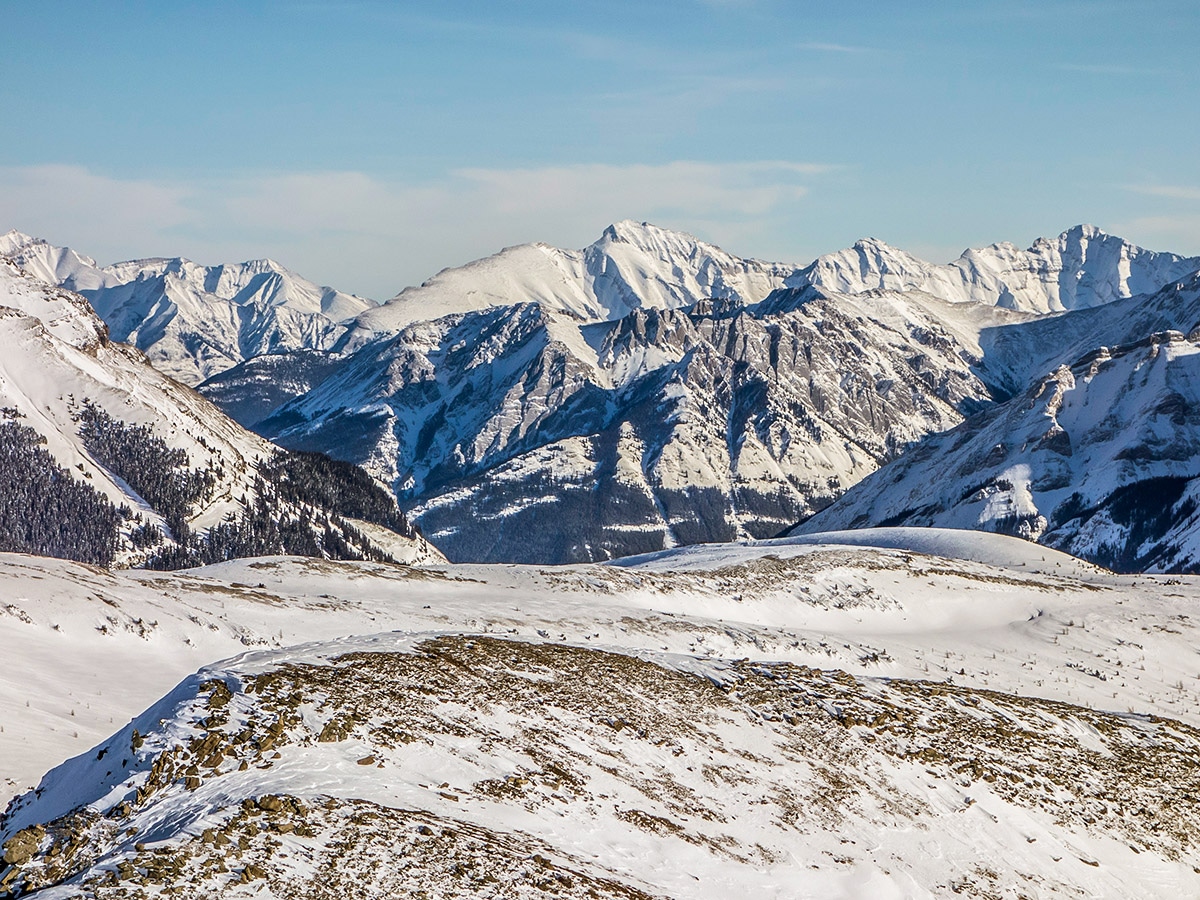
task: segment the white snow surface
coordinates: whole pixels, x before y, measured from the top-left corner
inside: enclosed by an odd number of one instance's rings
[[[860,681],[800,674],[835,692],[817,705],[910,700],[915,716],[934,715],[939,708],[891,683],[897,677],[950,686],[977,715],[1032,716],[1045,739],[1066,742],[1102,765],[1113,737],[1090,724],[1088,707],[1145,741],[1185,741],[1200,722],[1200,675],[1193,618],[1200,578],[1120,577],[1017,539],[963,532],[885,528],[861,533],[684,548],[606,566],[447,566],[429,569],[284,558],[239,561],[178,573],[101,572],[63,561],[0,556],[0,759],[13,792],[69,756],[11,811],[4,833],[64,814],[82,802],[105,811],[143,781],[157,754],[204,737],[204,685],[218,678],[234,689],[229,734],[254,717],[258,695],[241,693],[249,679],[300,665],[338,666],[345,653],[423,654],[430,641],[450,640],[441,654],[471,651],[457,635],[504,638],[535,648],[585,648],[645,660],[669,683],[678,673],[732,689],[758,661],[849,672]],[[1102,797],[1082,782],[1074,799],[1046,792],[1047,810],[1015,800],[1004,783],[941,774],[937,764],[873,755],[837,764],[861,780],[828,828],[779,826],[784,793],[823,783],[819,759],[794,758],[781,720],[694,708],[686,729],[649,742],[634,729],[560,710],[550,745],[568,747],[587,789],[541,782],[516,735],[534,723],[496,699],[484,709],[442,687],[438,709],[458,725],[386,747],[361,728],[332,744],[314,741],[330,713],[306,703],[276,759],[267,753],[248,769],[204,777],[197,791],[168,784],[128,820],[148,847],[165,854],[208,827],[222,828],[243,797],[293,795],[314,808],[360,801],[445,828],[525,835],[565,872],[597,871],[656,896],[715,898],[741,891],[764,897],[930,897],[957,890],[1053,897],[1068,888],[1095,897],[1177,897],[1200,891],[1200,880],[1187,859],[1122,836],[1121,827],[1057,821],[1052,810],[1090,808]],[[297,873],[325,837],[289,843],[265,863],[276,878]],[[523,774],[534,780],[518,803],[470,787]],[[569,685],[561,673],[514,657],[511,668],[495,675]],[[126,837],[100,868],[138,853]],[[697,814],[687,816],[672,796],[689,797]],[[256,896],[282,896],[269,878]],[[70,883],[38,896],[73,896]],[[133,727],[146,744],[129,756]],[[831,734],[828,752],[837,760],[841,738]],[[1001,764],[1025,771],[1016,751]],[[242,897],[235,877],[220,892]],[[1043,699],[1075,706],[1036,706]]]

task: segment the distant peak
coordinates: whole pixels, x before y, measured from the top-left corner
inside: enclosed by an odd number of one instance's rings
[[[34,237],[16,229],[12,229],[0,236],[0,246],[11,247],[23,247],[36,244],[44,244],[49,243],[43,239]]]
[[[886,242],[874,237],[865,237],[855,241],[853,247],[856,249],[868,249],[895,250],[892,246]]]
[[[698,239],[688,233],[664,228],[645,221],[639,222],[629,219],[612,223],[604,230],[601,240],[606,240],[629,243],[646,248],[663,242],[695,244],[700,243]]]
[[[1113,237],[1097,226],[1084,223],[1073,226],[1062,233],[1059,237],[1060,240],[1068,240],[1075,241],[1084,240],[1088,241],[1095,240],[1102,240],[1106,238]]]

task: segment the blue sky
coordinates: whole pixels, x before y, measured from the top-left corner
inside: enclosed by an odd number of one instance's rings
[[[942,262],[969,246],[1007,239],[1022,244],[1085,220],[1153,248],[1200,254],[1199,9],[1194,2],[860,2],[845,10],[830,4],[760,0],[557,2],[68,3],[0,2],[0,230],[16,227],[109,261],[134,256],[183,254],[205,263],[271,255],[310,278],[381,299],[446,267],[528,240],[582,247],[616,218],[646,219],[708,238],[737,253],[800,263],[868,234]]]

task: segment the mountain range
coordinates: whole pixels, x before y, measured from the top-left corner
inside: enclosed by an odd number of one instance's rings
[[[111,338],[143,349],[158,369],[191,387],[253,356],[305,348],[332,347],[346,330],[343,323],[375,304],[370,301],[307,281],[267,258],[233,265],[202,266],[181,258],[141,259],[100,267],[93,259],[13,230],[0,236],[0,254],[27,274],[85,296],[108,326]]]
[[[870,238],[802,267],[740,258],[688,235],[625,220],[579,252],[531,243],[440,274],[378,306],[309,283],[267,262],[204,269],[182,260],[119,264],[102,268],[75,253],[10,233],[16,264],[32,275],[78,288],[122,335],[139,335],[155,363],[170,372],[183,353],[195,384],[202,370],[181,329],[204,330],[195,320],[227,321],[229,309],[305,315],[314,328],[280,337],[274,353],[245,335],[198,389],[247,427],[294,451],[321,451],[362,466],[394,491],[407,516],[449,557],[465,561],[574,562],[611,558],[684,544],[770,537],[803,522],[799,530],[887,523],[986,528],[1043,540],[1119,568],[1196,566],[1188,431],[1155,437],[1156,416],[1187,420],[1197,259],[1146,250],[1085,224],[1021,250],[1009,243],[969,250],[949,265],[935,265]],[[1061,372],[1086,359],[1101,383],[1122,381],[1078,419],[1029,411],[1029,394],[1065,392],[1067,409],[1093,384],[1092,376],[1067,382]],[[1158,360],[1159,335],[1168,335],[1161,382],[1109,374],[1109,366],[1139,366],[1124,348],[1144,346]],[[1024,436],[1040,428],[1062,447],[1098,442],[1120,457],[1073,456],[1071,465]],[[1153,516],[1121,499],[1142,483],[1170,495],[1171,512]],[[950,498],[940,496],[944,450],[968,431],[984,436],[961,448]],[[189,306],[172,301],[179,272],[209,291]],[[175,331],[157,330],[147,309],[172,308]],[[1107,416],[1111,427],[1092,439],[1083,434]],[[1122,442],[1106,443],[1119,419]]]

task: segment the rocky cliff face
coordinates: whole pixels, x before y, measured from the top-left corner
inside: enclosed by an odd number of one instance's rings
[[[332,447],[391,481],[414,521],[453,558],[520,561],[600,559],[684,543],[770,536],[814,512],[922,435],[950,427],[992,396],[971,368],[981,355],[975,335],[988,323],[1008,322],[1020,317],[977,305],[956,307],[922,294],[881,294],[833,300],[812,292],[784,291],[757,307],[710,300],[685,309],[637,310],[614,322],[581,325],[534,304],[488,310],[412,326],[395,337],[377,340],[348,357],[321,384],[259,424],[264,433],[288,447]]]
[[[1008,402],[984,412],[944,434],[929,436],[912,452],[865,480],[823,513],[804,523],[798,532],[894,524],[943,526],[1001,531],[1036,540],[1122,571],[1200,571],[1200,470],[1200,277],[1148,297],[1126,302],[1098,317],[1092,309],[1059,319],[1056,330],[1063,334],[1087,335],[1094,344],[1090,351],[1075,355]],[[1149,324],[1157,329],[1132,339]]]

